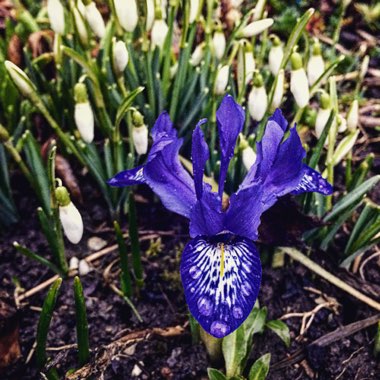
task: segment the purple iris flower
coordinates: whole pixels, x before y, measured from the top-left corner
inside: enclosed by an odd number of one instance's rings
[[[167,113],[163,112],[156,121],[151,133],[154,141],[145,165],[119,173],[107,182],[113,186],[127,186],[146,183],[160,198],[166,208],[189,219],[191,240],[185,248],[182,256],[180,270],[186,299],[191,313],[204,329],[214,337],[221,338],[232,332],[242,324],[252,309],[257,298],[261,280],[261,267],[259,254],[253,242],[258,239],[258,230],[261,215],[275,203],[279,197],[289,193],[317,192],[327,195],[332,194],[332,187],[320,174],[303,163],[305,153],[295,127],[291,128],[288,136],[284,137],[287,130],[287,123],[280,110],[276,110],[273,116],[269,118],[263,138],[257,145],[257,158],[255,164],[251,167],[236,193],[230,195],[228,208],[222,206],[222,200],[229,163],[234,154],[234,150],[238,136],[243,127],[245,116],[243,109],[230,95],[226,95],[216,113],[220,144],[221,162],[218,193],[212,191],[211,186],[203,181],[205,165],[209,157],[209,150],[200,127],[206,120],[200,120],[193,133],[192,147],[193,179],[180,163],[178,154],[182,143]]]

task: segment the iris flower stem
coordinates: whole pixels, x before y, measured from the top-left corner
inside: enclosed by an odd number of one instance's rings
[[[376,310],[380,311],[380,303],[374,300],[360,292],[326,270],[317,264],[309,258],[299,251],[293,248],[287,247],[280,247],[279,249],[285,253],[294,260],[299,262],[310,270],[312,271],[332,284],[364,303],[365,303]]]

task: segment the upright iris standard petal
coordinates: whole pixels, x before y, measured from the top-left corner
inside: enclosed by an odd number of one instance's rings
[[[237,138],[243,127],[245,116],[244,111],[240,105],[235,102],[232,96],[226,95],[223,99],[219,108],[216,113],[219,134],[221,153],[221,164],[219,182],[219,196],[221,197],[223,193],[225,180],[226,180],[229,163],[233,156]]]
[[[202,119],[197,125],[193,133],[192,140],[192,156],[193,170],[195,189],[198,200],[202,198],[203,188],[203,178],[205,165],[209,157],[209,149],[204,139],[203,133],[200,127],[203,124],[208,120]]]
[[[186,246],[182,256],[180,272],[185,292],[185,297],[192,314],[205,331],[217,338],[221,338],[229,334],[238,328],[248,316],[256,301],[261,281],[261,266],[259,256],[255,246],[249,239],[228,234],[224,234],[211,237],[200,236],[194,239]]]

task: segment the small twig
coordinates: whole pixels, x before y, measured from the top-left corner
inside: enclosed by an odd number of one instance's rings
[[[363,261],[364,262],[360,265],[359,272],[360,276],[365,282],[364,269],[364,268],[368,262],[377,257],[380,256],[380,250],[371,255]]]
[[[317,264],[299,251],[293,248],[287,247],[278,248],[286,253],[293,259],[299,262],[306,267],[312,271],[332,284],[336,286],[349,294],[354,297],[370,306],[376,310],[380,311],[380,303],[379,303],[355,289]]]
[[[68,350],[72,349],[77,348],[77,344],[75,343],[73,344],[69,344],[57,347],[48,347],[47,346],[46,351],[59,351]]]

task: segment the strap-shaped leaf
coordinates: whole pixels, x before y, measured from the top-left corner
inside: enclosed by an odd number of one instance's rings
[[[272,354],[268,353],[256,360],[251,369],[249,373],[248,380],[265,380],[268,374],[270,365],[271,355]]]
[[[141,93],[144,89],[144,87],[139,86],[141,87],[139,87],[132,91],[125,97],[123,101],[120,105],[117,111],[115,123],[115,127],[118,128],[123,118],[128,111],[133,101],[137,95]]]

